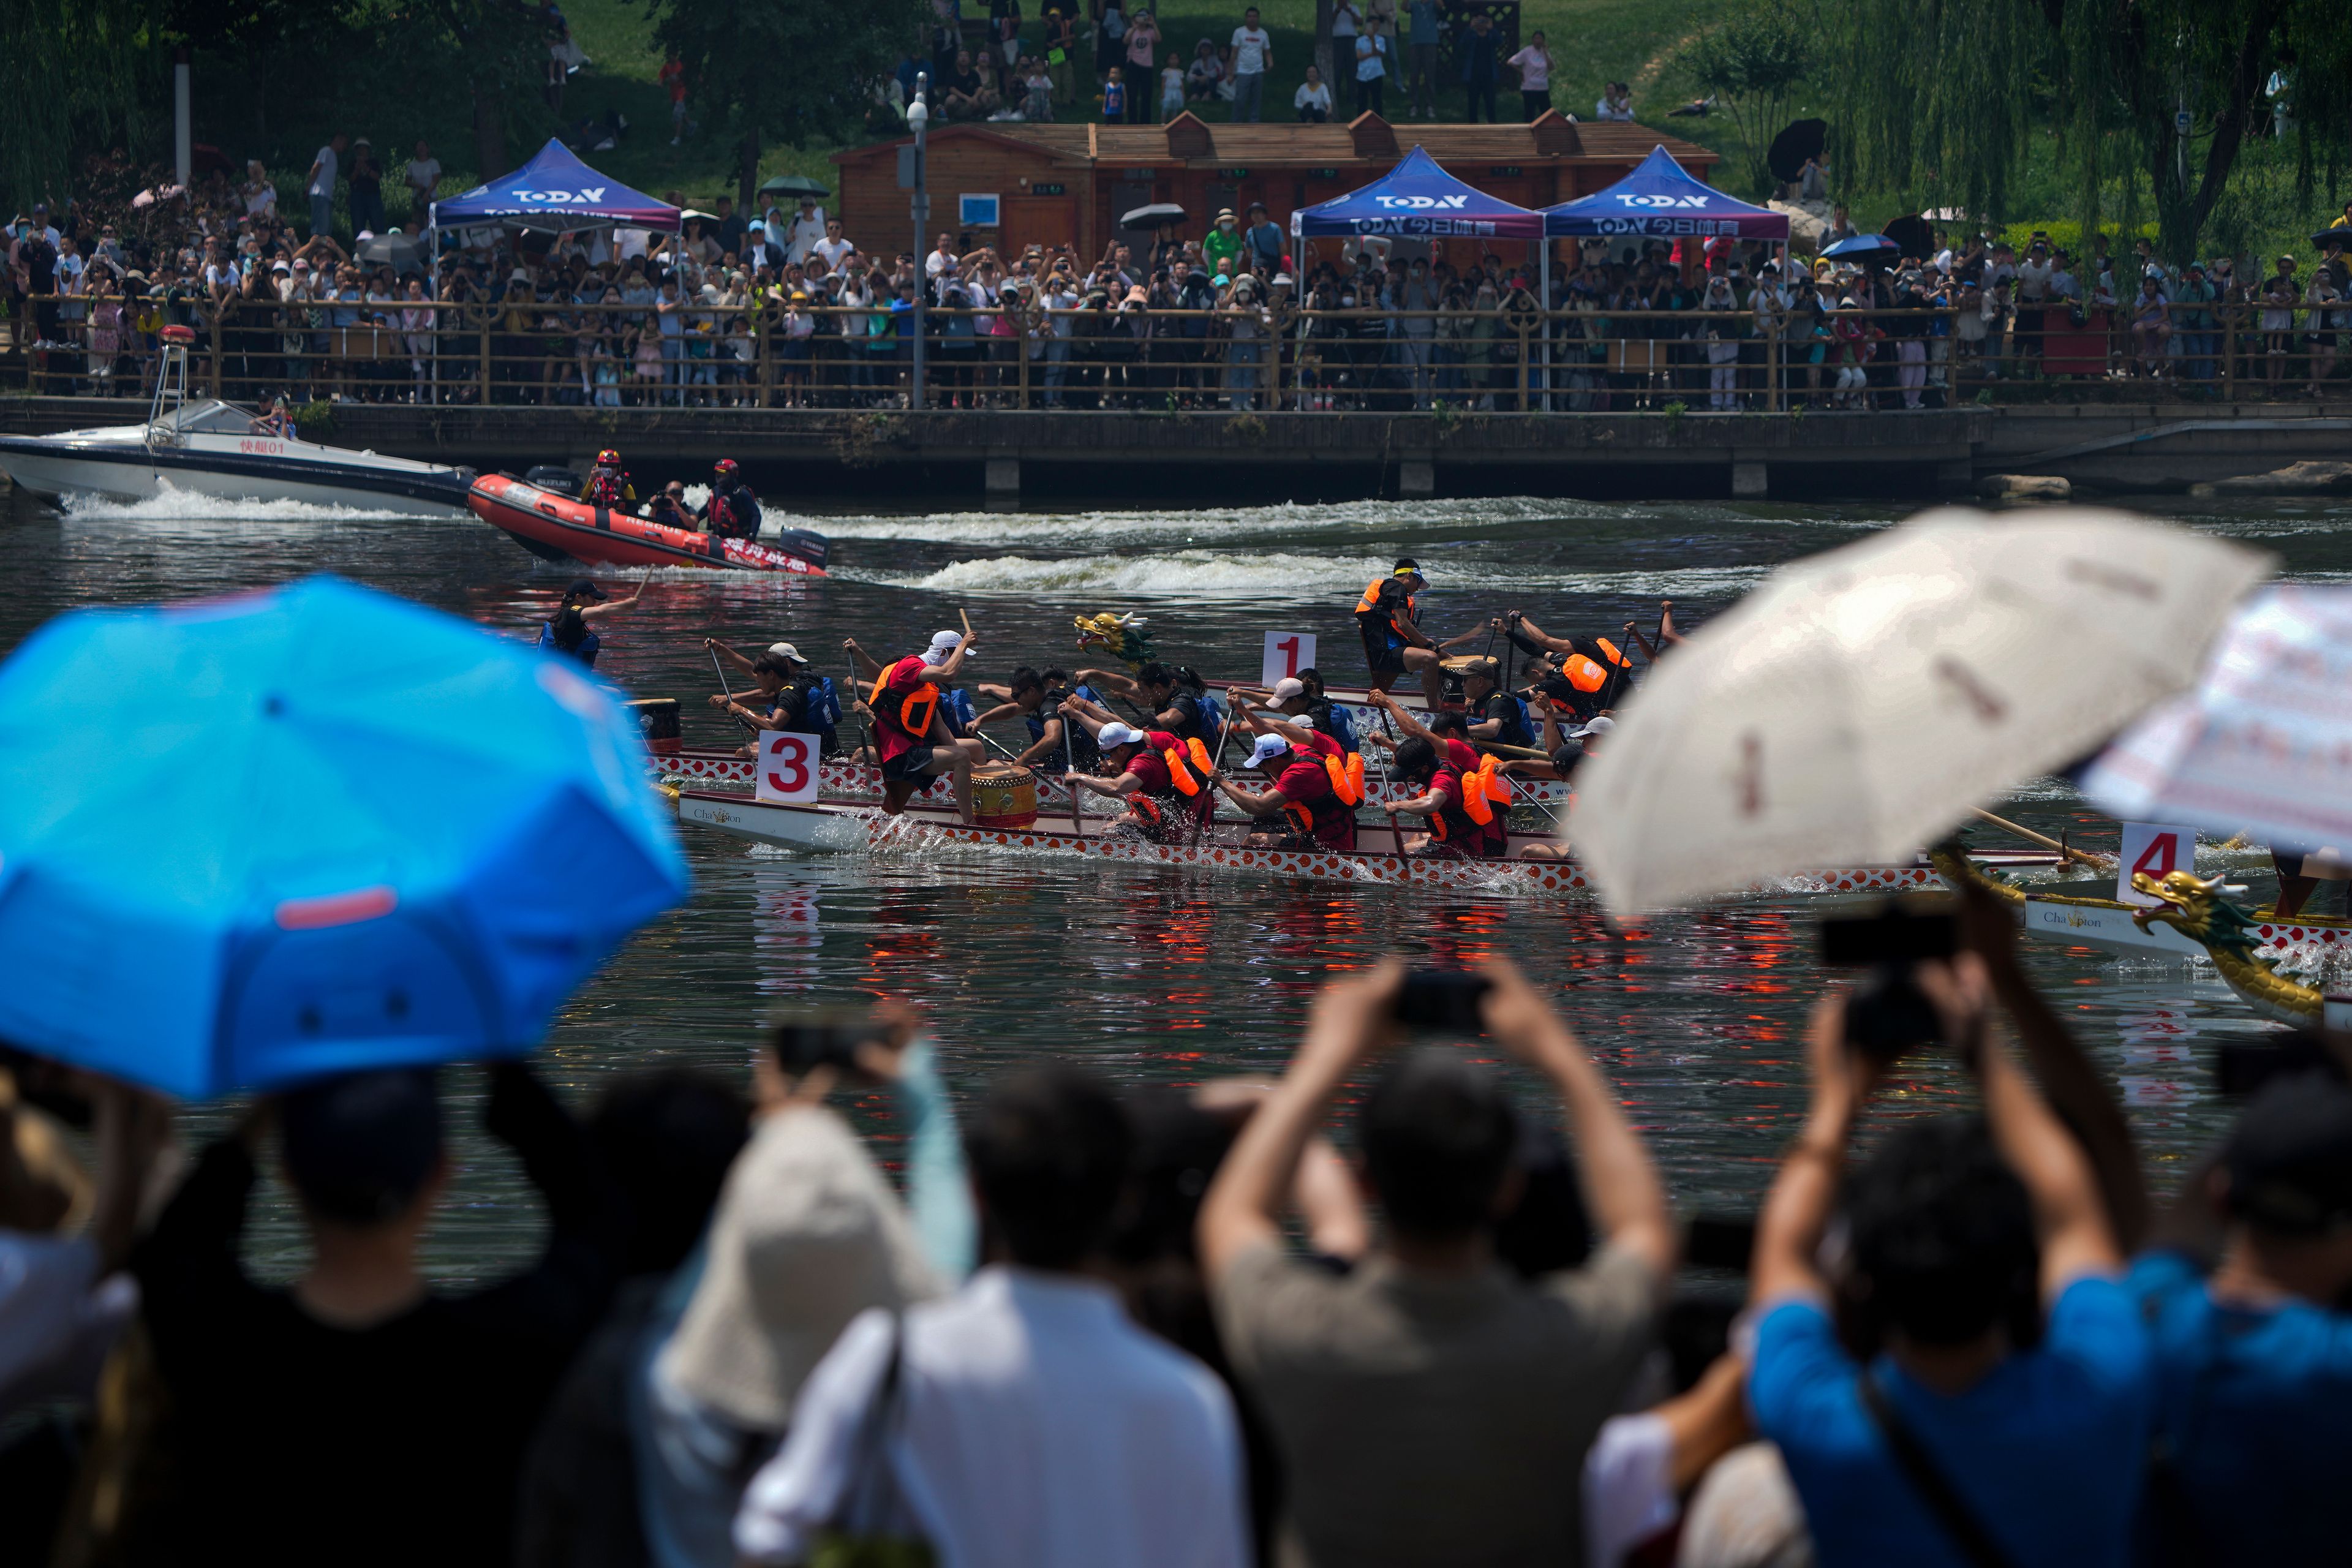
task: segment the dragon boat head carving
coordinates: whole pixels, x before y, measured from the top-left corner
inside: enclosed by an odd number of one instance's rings
[[[2144,930],[2153,923],[2168,924],[2216,952],[2225,952],[2242,959],[2252,960],[2257,945],[2252,918],[2221,896],[2221,878],[2200,878],[2191,871],[2176,869],[2158,879],[2143,872],[2133,875],[2133,887],[2141,894],[2164,900],[2158,906],[2134,912],[2133,921]]]

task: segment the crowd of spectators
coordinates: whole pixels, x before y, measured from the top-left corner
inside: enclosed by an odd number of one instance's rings
[[[1244,7],[1217,37],[1197,37],[1189,52],[1163,31],[1153,8],[1132,0],[1038,0],[1034,25],[1025,23],[1020,0],[935,0],[924,49],[908,51],[875,92],[875,123],[885,130],[903,114],[925,72],[934,85],[933,112],[948,120],[1037,122],[1077,119],[1139,124],[1163,122],[1188,110],[1255,124],[1266,116],[1266,79],[1277,69],[1275,41],[1256,7]],[[1530,121],[1550,109],[1551,57],[1540,33],[1513,53],[1487,13],[1448,0],[1334,0],[1326,44],[1349,112],[1388,113],[1392,83],[1402,118],[1436,120],[1441,76],[1450,76],[1446,99],[1459,87],[1464,118],[1496,120],[1497,85],[1518,91],[1522,117]],[[1290,106],[1298,120],[1322,123],[1335,114],[1334,89],[1312,66]],[[1601,118],[1631,118],[1630,94],[1615,83],[1600,106]]]
[[[1717,240],[1563,242],[1551,276],[1481,241],[1354,240],[1301,268],[1290,236],[1262,206],[1216,215],[1197,239],[1166,225],[1087,257],[1033,246],[1016,254],[950,234],[928,255],[862,250],[814,196],[742,215],[725,197],[674,236],[620,230],[521,237],[490,229],[446,234],[432,280],[420,236],[361,229],[348,248],[325,229],[302,238],[257,167],[240,188],[217,175],[187,200],[176,235],[149,209],[136,226],[37,209],[14,222],[6,241],[13,316],[38,391],[142,394],[152,388],[164,325],[196,329],[196,380],[231,396],[615,405],[899,406],[910,398],[915,332],[925,333],[927,395],[940,406],[1604,410],[1633,407],[1913,409],[1949,406],[2003,382],[2137,382],[2190,395],[2322,396],[2343,371],[2336,344],[2352,323],[2352,270],[2336,244],[2311,268],[2281,256],[2264,277],[2228,257],[2172,268],[2142,238],[2122,258],[2102,234],[2078,257],[2037,233],[2021,252],[1994,234],[1930,238],[1919,256],[1807,263],[1777,247]],[[310,176],[314,208],[373,165],[367,144],[339,136],[320,149]],[[401,174],[412,205],[430,196],[441,170],[422,142]],[[383,197],[362,183],[346,199],[373,217]]]
[[[2173,1561],[2263,1565],[2333,1560],[2333,1468],[2352,1429],[2352,1096],[2336,1039],[2300,1036],[2266,1050],[2274,1078],[2168,1204],[2150,1197],[2119,1103],[2019,965],[2003,908],[1970,894],[1960,954],[1905,972],[1933,1040],[1975,1080],[1979,1110],[1906,1107],[1856,1163],[1848,1149],[1878,1089],[1912,1068],[1837,994],[1819,1002],[1806,1034],[1811,1103],[1747,1241],[1745,1302],[1678,1269],[1685,1231],[1601,1066],[1552,1005],[1506,963],[1485,968],[1474,1027],[1540,1092],[1521,1094],[1457,1043],[1402,1036],[1397,963],[1326,987],[1285,1074],[1123,1092],[1068,1065],[1007,1073],[972,1089],[962,1117],[943,1081],[956,1047],[891,1005],[857,1028],[782,1026],[756,1056],[749,1088],[689,1068],[624,1076],[579,1120],[522,1065],[491,1068],[485,1128],[516,1152],[548,1215],[537,1253],[509,1277],[466,1292],[429,1285],[417,1249],[443,1207],[449,1165],[437,1076],[422,1068],[330,1078],[268,1099],[188,1160],[151,1097],[20,1058],[1,1083],[0,1474],[25,1561],[307,1563],[519,1563],[532,1568],[931,1562],[1022,1568],[1394,1563],[2069,1564]],[[273,1161],[295,1195],[311,1260],[289,1287],[256,1283],[238,1255],[256,1185]],[[888,1105],[896,1183],[832,1102]],[[93,1116],[94,1178],[44,1107]]]

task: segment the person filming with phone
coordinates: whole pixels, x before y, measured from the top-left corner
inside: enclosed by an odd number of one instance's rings
[[[1987,1021],[1998,979],[1979,952],[1958,950],[1949,917],[1893,915],[1829,926],[1824,960],[1872,965],[1863,986],[1819,1004],[1809,1029],[1811,1110],[1765,1204],[1754,1247],[1749,1313],[1756,1324],[1748,1397],[1758,1429],[1780,1447],[1825,1568],[1895,1563],[1951,1566],[2122,1563],[2147,1461],[2155,1388],[2143,1317],[2122,1285],[2123,1257],[2090,1159]],[[1846,1153],[1857,1119],[1905,1054],[1948,1047],[1980,1088],[1980,1114],[1907,1117],[1849,1175]],[[2028,1045],[2036,1023],[2002,990]],[[1822,1258],[1834,1215],[1843,1239],[1828,1265]]]
[[[1199,1221],[1199,1247],[1228,1352],[1241,1379],[1255,1390],[1288,1474],[1287,1560],[1327,1565],[1580,1562],[1580,1468],[1601,1423],[1622,1405],[1675,1265],[1676,1234],[1654,1163],[1572,1032],[1512,965],[1497,959],[1475,973],[1408,973],[1393,959],[1322,993],[1288,1072],[1251,1118],[1210,1186]],[[1365,1180],[1386,1222],[1380,1247],[1344,1277],[1285,1247],[1281,1217],[1303,1152],[1353,1076],[1415,1027],[1486,1037],[1551,1086],[1562,1102],[1598,1245],[1580,1267],[1524,1280],[1496,1258],[1496,1226],[1519,1199],[1518,1121],[1502,1079],[1454,1045],[1430,1045],[1388,1057],[1362,1100],[1357,1125]]]

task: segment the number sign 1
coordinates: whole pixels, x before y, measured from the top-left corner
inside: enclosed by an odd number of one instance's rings
[[[1315,667],[1317,639],[1315,634],[1275,632],[1265,632],[1260,683],[1269,688],[1279,680],[1294,677],[1303,668],[1311,668]]]
[[[2153,907],[2163,901],[2137,890],[2132,884],[2134,873],[2143,873],[2158,880],[2175,869],[2193,871],[2196,838],[2193,827],[2126,822],[2123,826],[2116,896],[2119,901],[2141,907]]]
[[[773,731],[761,732],[756,779],[756,799],[784,804],[815,801],[819,793],[819,737],[811,734]]]

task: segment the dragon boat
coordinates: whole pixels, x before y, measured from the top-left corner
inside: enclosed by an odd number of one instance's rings
[[[756,762],[729,750],[683,749],[652,758],[652,770],[658,778],[699,784],[751,786],[755,782]],[[824,795],[877,798],[882,791],[878,769],[872,765],[835,759],[820,765],[820,789]],[[1510,779],[1515,805],[1551,805],[1567,801],[1572,790],[1565,781]],[[1376,771],[1365,780],[1366,801],[1374,806],[1417,793],[1381,777]],[[1053,788],[1064,787],[1049,769],[1039,775],[1042,783]]]
[[[732,793],[682,788],[674,792],[679,820],[751,840],[796,849],[842,853],[903,853],[934,860],[947,854],[1076,856],[1122,863],[1386,885],[1437,886],[1500,892],[1572,893],[1591,890],[1587,872],[1572,860],[1518,858],[1527,846],[1551,841],[1548,833],[1511,834],[1512,858],[1471,860],[1402,856],[1386,823],[1360,826],[1357,850],[1255,848],[1246,844],[1250,824],[1214,820],[1192,841],[1164,844],[1110,831],[1108,820],[1059,811],[1022,823],[961,823],[950,807],[918,805],[893,817],[868,802],[821,800],[804,805],[771,802]],[[1745,889],[1751,894],[1780,895],[1897,892],[1942,887],[1943,877],[1924,855],[1913,863],[1819,870]],[[1983,851],[1972,857],[1979,865],[2001,871],[2048,869],[2060,858],[2041,851]]]
[[[2015,907],[2027,934],[2111,949],[2210,960],[2222,981],[2245,1005],[2267,1019],[2297,1026],[2352,1027],[2352,998],[2334,999],[2294,973],[2316,971],[2333,954],[2352,946],[2352,921],[2308,918],[2280,919],[2273,911],[2242,910],[2224,897],[2224,879],[2177,869],[2159,879],[2136,872],[2132,888],[2159,903],[2141,907],[2105,898],[2033,892],[1983,876],[1978,865],[1962,866],[1944,851],[1930,857],[1947,881],[1966,876]]]

